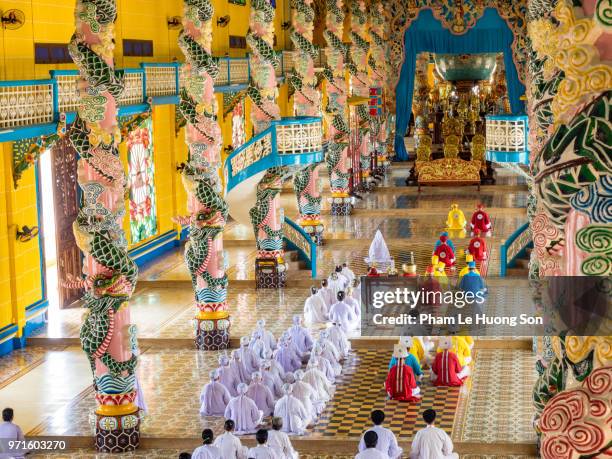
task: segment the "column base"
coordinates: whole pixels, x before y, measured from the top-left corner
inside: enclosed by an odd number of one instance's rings
[[[286,270],[280,271],[279,272],[277,260],[262,258],[258,258],[256,261],[255,271],[256,277],[256,289],[265,288],[269,288],[273,289],[284,288],[286,284]]]
[[[195,340],[196,349],[207,351],[224,350],[229,348],[229,340],[230,336],[229,329],[229,316],[223,319],[202,319],[196,318],[197,324]]]
[[[139,409],[133,413],[122,415],[103,415],[96,413],[96,423],[95,442],[97,451],[107,453],[123,453],[135,450],[140,446],[140,424]]]
[[[320,224],[316,226],[310,225],[306,223],[299,223],[302,228],[311,238],[315,244],[319,246],[323,244],[323,228]],[[319,225],[321,229],[317,229]]]
[[[330,214],[336,216],[346,216],[351,214],[352,212],[352,204],[349,202],[335,203],[335,202],[331,204]]]

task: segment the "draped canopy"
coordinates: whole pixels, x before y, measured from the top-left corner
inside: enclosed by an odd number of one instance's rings
[[[404,62],[401,68],[400,77],[396,90],[396,126],[395,149],[397,159],[406,161],[408,157],[403,138],[407,128],[412,108],[412,103],[416,70],[416,56],[422,52],[429,52],[445,54],[462,54],[503,52],[510,106],[513,113],[523,112],[523,102],[519,99],[525,91],[524,85],[520,82],[515,64],[513,60],[512,44],[514,39],[514,34],[505,21],[494,8],[487,8],[481,18],[464,35],[455,35],[443,26],[440,21],[436,19],[430,9],[422,9],[406,31],[404,39]]]

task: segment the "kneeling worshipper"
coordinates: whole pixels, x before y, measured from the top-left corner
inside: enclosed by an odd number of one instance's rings
[[[446,223],[446,227],[451,230],[461,230],[465,228],[467,222],[465,216],[463,212],[456,203],[453,203],[450,210],[449,210]]]
[[[299,455],[297,451],[295,451],[287,434],[281,430],[283,425],[282,419],[278,417],[272,417],[272,429],[268,431],[268,446],[273,449],[279,459],[298,459]]]
[[[321,281],[321,287],[318,293],[324,301],[328,310],[332,305],[336,298],[333,291],[329,286],[327,278]]]
[[[374,425],[364,433],[361,438],[358,449],[362,452],[367,449],[365,442],[365,435],[369,432],[375,432],[378,437],[376,444],[376,449],[387,456],[392,459],[398,459],[402,457],[403,449],[398,444],[396,437],[392,431],[382,426],[385,418],[385,413],[381,410],[374,410],[371,414],[371,419]]]
[[[344,301],[352,306],[355,317],[355,323],[361,323],[361,304],[353,296],[353,287],[349,287],[345,293],[345,297]]]
[[[337,296],[338,292],[345,291],[348,286],[348,282],[346,278],[340,274],[341,267],[336,267],[336,271],[332,272],[328,279],[328,284],[334,298],[338,297]]]
[[[257,330],[261,331],[263,339],[268,349],[274,351],[276,348],[276,340],[274,336],[270,331],[265,328],[266,323],[265,319],[259,319],[257,322]]]
[[[352,281],[351,286],[351,297],[356,301],[358,305],[361,305],[361,290],[360,281],[357,277]]]
[[[248,388],[246,395],[254,401],[259,410],[263,412],[264,418],[273,414],[275,401],[274,396],[270,388],[263,383],[262,375],[260,371],[257,371],[252,374],[252,380]]]
[[[282,336],[283,340],[287,343],[290,350],[294,358],[300,361],[300,367],[302,362],[307,362],[308,359],[304,357],[308,356],[308,353],[304,354],[299,350],[292,337],[290,333],[289,328],[283,332]]]
[[[298,351],[302,354],[303,358],[307,359],[308,358],[313,346],[313,341],[311,335],[309,331],[306,327],[302,326],[302,317],[297,314],[293,316],[293,324],[288,331],[290,336]]]
[[[324,295],[314,287],[311,287],[311,295],[306,300],[304,306],[304,318],[306,323],[311,325],[320,324],[325,324],[327,321],[328,307],[324,298]]]
[[[237,351],[240,353],[240,357],[249,375],[258,370],[260,365],[260,360],[254,351],[251,349],[249,347],[250,340],[248,336],[243,336],[240,340],[240,347]]]
[[[283,389],[284,395],[275,403],[274,416],[282,418],[282,431],[290,434],[303,435],[305,430],[311,419],[302,402],[292,394],[293,387],[289,384],[284,384]]]
[[[357,325],[356,321],[357,319],[354,313],[353,307],[344,301],[345,297],[345,293],[341,290],[337,295],[337,302],[332,305],[329,311],[329,321],[340,325],[345,332],[351,331],[355,329]]]
[[[232,397],[225,386],[219,382],[219,376],[218,371],[214,370],[209,373],[210,377],[210,382],[205,385],[202,390],[200,396],[200,404],[201,402],[200,413],[201,416],[222,416],[225,412],[226,407]]]
[[[244,363],[241,359],[240,353],[238,349],[233,349],[230,354],[231,358],[230,362],[230,366],[238,376],[240,382],[246,383],[250,382],[250,372],[248,372]]]
[[[376,432],[372,431],[368,431],[364,434],[363,438],[365,449],[357,454],[354,459],[389,459],[388,455],[376,449],[378,442],[378,436]]]
[[[327,403],[331,398],[336,387],[330,382],[322,371],[318,368],[318,360],[315,356],[311,356],[311,358],[304,374],[303,381],[311,385],[315,391],[318,403]]]
[[[219,365],[218,369],[219,377],[219,382],[225,386],[228,390],[231,396],[233,397],[237,395],[237,386],[240,382],[240,378],[236,370],[230,366],[230,361],[226,354],[219,356]]]
[[[351,286],[355,278],[355,274],[354,273],[348,266],[346,262],[342,264],[342,269],[341,273],[348,279],[349,283]]]
[[[341,374],[342,368],[340,364],[340,354],[331,341],[329,341],[327,331],[323,331],[320,333],[326,333],[325,335],[320,337],[316,345],[317,347],[321,349],[321,356],[329,361],[333,370],[335,377],[339,376]]]
[[[282,395],[282,386],[283,382],[272,369],[272,360],[264,360],[261,365],[260,372],[262,376],[262,380],[263,384],[267,386],[270,390],[275,398],[276,399]]]
[[[293,350],[289,347],[289,343],[286,338],[281,341],[279,346],[275,353],[274,359],[281,365],[285,373],[291,373],[301,367],[302,364],[301,359],[296,356]]]
[[[460,281],[463,276],[469,272],[469,263],[474,261],[474,257],[468,252],[465,256],[466,264],[460,271],[458,275],[458,280]],[[480,274],[479,270],[476,267],[475,272],[479,274]]]
[[[203,445],[195,449],[191,455],[191,459],[226,459],[221,456],[221,452],[217,447],[213,445],[214,435],[212,429],[204,429],[202,432],[202,439]]]
[[[439,347],[442,351],[437,353],[431,368],[432,372],[432,383],[436,386],[462,386],[470,371],[469,366],[462,367],[457,356],[451,349],[453,344],[451,337],[441,337],[439,341]]]
[[[393,264],[393,259],[390,255],[390,253],[383,236],[380,230],[377,230],[368,251],[368,257],[364,259],[367,265],[373,267],[380,267],[380,271],[386,272]],[[378,270],[375,275],[379,275]],[[370,272],[368,272],[368,276],[370,276]]]
[[[238,395],[230,400],[226,408],[224,415],[225,419],[230,419],[234,421],[237,434],[243,434],[254,433],[258,425],[261,424],[263,417],[263,412],[258,409],[254,401],[246,395],[248,388],[247,384],[242,383],[237,387]]]
[[[331,337],[330,331],[334,328],[338,328],[333,326],[332,327],[321,331],[318,338],[317,343],[323,344],[327,345],[328,349],[327,353],[330,353],[334,361],[340,364],[344,360],[344,356],[335,344]],[[324,345],[324,347],[324,357],[326,354]]]
[[[467,365],[472,361],[471,354],[471,349],[473,346],[473,339],[468,336],[463,336],[455,335],[450,338],[452,343],[450,349],[457,357],[461,366],[463,367]],[[439,344],[436,352],[440,352],[443,350]]]
[[[312,365],[316,365],[330,382],[330,383],[334,384],[335,382],[336,373],[331,363],[328,359],[323,356],[323,348],[316,344],[309,360],[308,366]]]
[[[408,353],[404,360],[404,364],[408,366],[412,369],[414,375],[417,380],[421,379],[422,373],[421,366],[417,357],[411,351],[414,345],[418,340],[414,339],[414,340],[410,337],[401,337],[398,344],[404,348]],[[394,353],[391,358],[389,365],[389,370],[398,363],[398,361]]]
[[[339,324],[334,324],[327,330],[330,341],[334,344],[336,348],[340,353],[341,359],[343,360],[347,358],[350,352],[351,348],[351,344],[342,328]]]
[[[466,292],[470,292],[475,295],[479,292],[486,292],[486,285],[480,274],[476,272],[476,265],[474,261],[470,261],[472,262],[468,262],[468,271],[461,279],[458,286],[459,290]]]
[[[412,368],[404,363],[409,354],[404,346],[396,344],[394,347],[394,356],[397,362],[389,371],[385,383],[386,392],[392,400],[396,400],[413,402],[421,400],[420,389],[417,384]]]
[[[485,210],[483,204],[479,203],[475,212],[473,213],[470,224],[472,232],[471,234],[474,235],[476,230],[479,230],[483,235],[490,236],[491,232],[491,221],[489,216]]]
[[[446,237],[446,242],[451,249],[455,252],[455,248],[454,244],[451,239],[448,232],[444,231],[445,232],[440,233],[439,238],[436,242],[434,246],[434,252],[438,247],[438,246],[442,244],[442,240],[441,239],[442,237]]]
[[[225,432],[215,439],[214,444],[220,451],[220,456],[224,459],[247,459],[247,448],[241,444],[240,439],[233,434],[235,428],[235,424],[233,420],[226,420],[224,426]]]
[[[262,331],[258,329],[253,331],[251,339],[249,346],[250,349],[259,360],[265,359],[265,355],[267,351],[272,351],[267,345]]]
[[[472,255],[474,260],[480,262],[485,261],[488,257],[486,243],[484,238],[480,237],[480,230],[476,229],[474,231],[474,237],[470,241],[468,248],[468,252]]]
[[[285,372],[283,366],[279,362],[274,359],[274,352],[267,350],[264,355],[264,361],[266,360],[270,362],[271,366],[271,370],[274,374],[278,381],[283,381],[285,377]]]
[[[247,459],[281,459],[271,447],[267,444],[269,436],[268,434],[268,430],[264,429],[259,429],[256,433],[255,437],[257,444],[255,447],[249,449],[247,453]]]
[[[459,455],[453,452],[453,444],[451,439],[448,434],[441,429],[434,426],[436,413],[433,409],[428,409],[423,412],[423,418],[427,425],[426,427],[418,431],[415,436],[411,446],[410,459],[428,459],[432,458],[441,459],[459,459]]]
[[[300,400],[309,414],[312,420],[315,420],[322,411],[324,407],[324,404],[318,402],[317,395],[314,388],[309,384],[303,381],[304,374],[304,370],[297,370],[294,374],[293,395]]]
[[[436,247],[434,251],[434,255],[438,257],[439,261],[444,263],[446,267],[453,267],[455,264],[455,256],[454,251],[447,242],[448,240],[447,236],[440,236],[439,240],[441,243]]]

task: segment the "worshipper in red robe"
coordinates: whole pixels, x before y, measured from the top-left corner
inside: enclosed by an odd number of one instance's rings
[[[485,239],[479,236],[481,231],[479,229],[475,229],[473,233],[474,237],[470,241],[468,251],[473,257],[475,261],[481,262],[487,259],[488,257]]]
[[[420,390],[417,384],[412,368],[405,364],[405,360],[408,355],[407,349],[402,345],[395,345],[394,356],[397,362],[389,371],[385,383],[386,392],[392,400],[396,400],[414,402],[420,400]]]
[[[441,243],[438,246],[435,250],[434,253],[438,258],[440,262],[444,262],[447,267],[453,267],[455,264],[455,256],[454,252],[448,243],[448,236],[442,235],[439,239]]]
[[[380,275],[377,270],[375,264],[373,264],[369,269],[367,273],[367,276],[370,277],[380,277]]]
[[[450,350],[452,346],[452,337],[440,337],[439,346],[443,351],[437,353],[431,368],[432,372],[432,383],[436,386],[462,386],[469,373],[469,367],[467,366],[462,368],[456,354]]]
[[[483,235],[489,235],[491,230],[491,221],[489,215],[484,210],[484,205],[480,203],[477,205],[477,209],[472,215],[470,224],[472,232],[472,235],[475,234],[475,230],[479,230]]]

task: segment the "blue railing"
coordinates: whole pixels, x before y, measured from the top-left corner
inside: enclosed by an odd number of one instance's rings
[[[276,121],[272,121],[269,127],[232,152],[225,161],[226,183],[226,189],[228,193],[240,183],[248,178],[273,167],[316,163],[323,160],[322,132],[322,119],[318,117],[288,117]]]
[[[79,102],[78,84],[79,74],[77,70],[52,70],[50,79],[30,80],[0,81],[0,142],[16,140],[54,133],[61,114],[65,114],[67,122],[71,122],[75,115]],[[139,113],[147,110],[149,101],[153,105],[178,103],[181,84],[179,63],[142,63],[139,68],[123,69],[125,76],[125,90],[118,102],[120,115]],[[215,81],[215,91],[220,92],[235,92],[247,87],[250,77],[250,68],[248,56],[239,58],[223,57],[219,59],[220,72]],[[277,77],[282,78],[293,66],[290,52],[283,51],[280,56],[281,64],[277,70]]]
[[[317,246],[309,235],[298,224],[285,217],[283,227],[283,236],[288,248],[291,249],[297,250],[299,257],[306,262],[307,266],[311,271],[311,277],[314,279],[317,275]]]
[[[528,123],[528,115],[486,115],[486,159],[493,162],[504,163],[529,164]]]
[[[525,223],[511,234],[500,247],[500,277],[506,277],[507,269],[513,266],[513,264],[518,257],[525,252],[528,247],[533,245],[532,234],[529,223]]]

